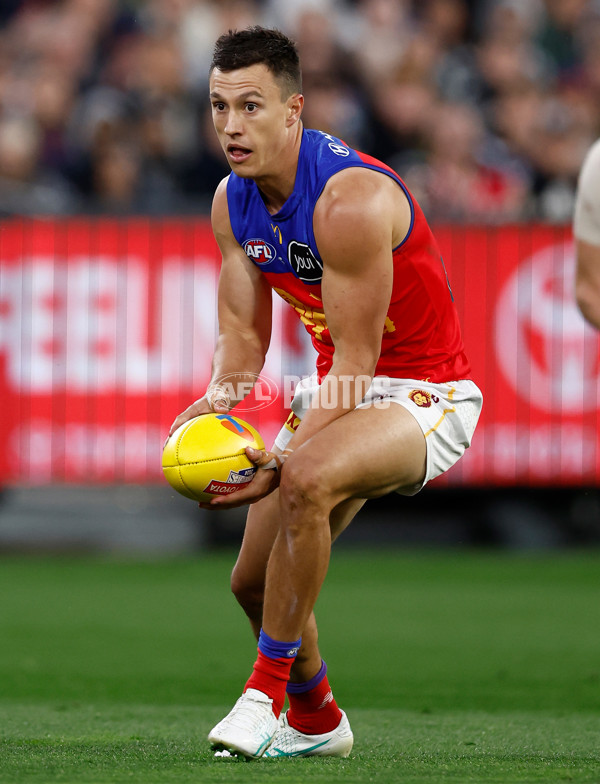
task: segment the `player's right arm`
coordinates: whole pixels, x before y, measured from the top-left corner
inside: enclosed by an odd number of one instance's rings
[[[250,261],[233,235],[229,215],[225,179],[218,185],[213,202],[211,217],[213,232],[222,256],[218,290],[218,312],[219,332],[212,363],[211,381],[204,395],[193,403],[176,418],[171,427],[170,434],[174,432],[179,426],[193,417],[213,411],[226,412],[248,393],[263,367],[271,336],[272,304],[271,288],[262,274]]]
[[[600,247],[579,239],[576,242],[576,255],[577,259],[576,274],[576,283],[575,287],[577,304],[582,314],[588,322],[600,330]]]
[[[591,147],[583,163],[579,179],[574,214],[573,227],[576,244],[576,267],[575,294],[579,309],[588,322],[600,330],[600,198],[598,186],[600,179],[600,139]]]

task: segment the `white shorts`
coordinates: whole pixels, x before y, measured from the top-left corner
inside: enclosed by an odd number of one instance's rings
[[[425,484],[446,471],[457,462],[470,445],[480,414],[483,400],[482,393],[472,380],[462,380],[437,384],[411,379],[400,379],[385,377],[375,377],[365,396],[357,408],[372,407],[386,407],[391,403],[400,404],[413,415],[425,436],[427,449],[425,481],[413,492],[418,492]],[[286,448],[319,386],[316,374],[302,380],[297,386],[291,405],[291,413],[275,440],[275,446],[282,450]]]

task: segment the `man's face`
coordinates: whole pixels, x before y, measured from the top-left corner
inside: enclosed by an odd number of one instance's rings
[[[259,178],[276,172],[280,152],[285,148],[291,127],[298,120],[292,108],[293,98],[283,99],[280,84],[265,65],[258,64],[246,68],[225,72],[215,68],[210,75],[210,94],[214,127],[232,170],[241,177]]]

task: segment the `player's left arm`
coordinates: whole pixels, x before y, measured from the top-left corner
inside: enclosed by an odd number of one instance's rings
[[[392,249],[405,237],[410,225],[410,207],[404,193],[393,180],[385,175],[363,168],[349,168],[335,175],[329,182],[317,204],[314,215],[314,234],[323,263],[322,297],[325,316],[335,349],[331,370],[324,378],[317,396],[288,446],[295,449],[333,421],[354,408],[363,398],[372,380],[381,351],[382,337],[392,291],[393,275]]]

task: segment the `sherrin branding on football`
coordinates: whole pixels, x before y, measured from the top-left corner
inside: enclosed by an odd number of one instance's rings
[[[212,413],[200,416],[186,422],[171,435],[165,445],[162,457],[163,472],[168,483],[182,495],[193,500],[207,503],[215,496],[228,495],[242,488],[251,481],[257,469],[244,453],[247,446],[264,451],[264,443],[259,433],[248,423],[233,415]]]

